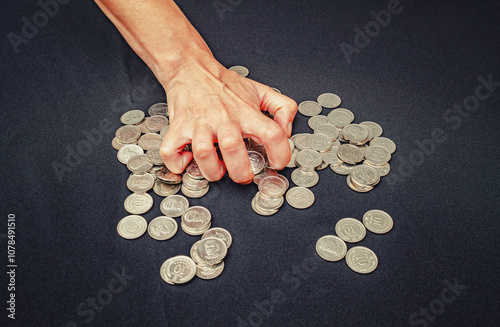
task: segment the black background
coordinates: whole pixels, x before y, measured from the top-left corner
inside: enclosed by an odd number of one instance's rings
[[[1,320],[16,326],[245,326],[307,326],[404,326],[408,325],[451,326],[493,326],[499,319],[499,131],[499,87],[464,116],[446,111],[474,95],[480,77],[500,81],[499,60],[500,7],[498,1],[401,1],[402,10],[348,62],[340,46],[344,42],[354,45],[355,27],[361,28],[374,19],[370,12],[386,9],[388,1],[297,1],[221,0],[230,8],[220,16],[212,1],[183,0],[177,2],[208,43],[217,59],[227,67],[241,63],[250,69],[250,78],[277,88],[298,102],[312,100],[325,91],[341,95],[342,106],[354,112],[357,121],[377,121],[398,147],[391,161],[392,170],[373,191],[362,195],[349,190],[343,177],[327,169],[319,172],[321,182],[312,188],[317,200],[308,210],[296,210],[285,204],[274,217],[260,217],[252,211],[250,202],[257,190],[256,185],[240,186],[226,179],[213,184],[205,197],[190,201],[191,205],[204,205],[212,212],[213,224],[231,231],[234,241],[225,262],[225,272],[216,280],[195,279],[187,285],[172,286],[163,282],[158,272],[162,263],[171,256],[187,253],[197,239],[180,230],[172,240],[157,243],[147,235],[129,242],[116,235],[116,224],[126,213],[122,204],[129,192],[126,187],[127,169],[117,161],[111,142],[123,111],[146,108],[165,99],[164,91],[97,6],[92,1],[69,1],[15,51],[8,38],[9,32],[22,36],[23,16],[30,21],[41,8],[35,1],[5,1],[0,4],[2,38],[0,151],[1,157]],[[359,245],[370,247],[378,255],[379,267],[369,276],[352,272],[343,261],[332,263],[321,260],[314,251],[317,238],[334,232],[334,224],[343,217],[361,218],[368,209],[386,210],[394,218],[394,229],[386,235],[368,234]],[[7,214],[16,214],[16,321],[7,319]],[[451,303],[439,304],[447,281],[465,286]],[[117,272],[130,276],[115,295],[105,291]],[[296,115],[293,133],[309,131],[306,116]],[[432,148],[428,141],[436,128],[442,130],[446,139]],[[159,214],[160,197],[154,195],[154,208],[143,216],[149,221]],[[80,147],[86,153],[68,167],[67,155]],[[94,133],[94,146],[84,148],[87,133]],[[428,321],[417,312],[431,305]],[[58,176],[53,168],[57,163],[68,168]],[[84,304],[98,297],[98,309]],[[428,154],[418,153],[422,141]],[[111,124],[105,131],[96,132],[102,125]]]

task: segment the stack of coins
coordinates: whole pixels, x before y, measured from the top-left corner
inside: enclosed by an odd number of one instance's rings
[[[383,234],[389,232],[393,226],[393,220],[387,213],[381,210],[370,210],[363,215],[363,224],[359,220],[352,218],[344,218],[339,220],[335,226],[335,231],[337,235],[326,235],[320,238],[316,244],[316,250],[319,256],[324,260],[333,262],[342,260],[345,256],[348,267],[354,271],[361,274],[367,274],[372,272],[378,267],[378,259],[375,253],[368,248],[361,246],[355,246],[348,250],[345,242],[351,243],[355,243],[359,242],[365,238],[367,229],[376,234]]]
[[[201,235],[209,229],[211,225],[211,215],[210,211],[206,208],[201,206],[194,206],[189,208],[182,214],[181,223],[181,228],[189,235],[196,236]]]
[[[288,186],[285,178],[278,176],[268,176],[259,180],[258,185],[259,190],[256,194],[251,203],[252,209],[258,214],[264,216],[269,216],[274,214],[278,212],[279,208],[283,205],[284,201],[284,197],[283,196],[287,190]]]
[[[213,279],[219,276],[224,269],[224,259],[228,250],[232,243],[232,236],[228,231],[222,228],[216,227],[217,228],[212,228],[205,232],[200,240],[194,243],[190,252],[191,257],[196,265],[196,276],[203,279]]]
[[[209,181],[206,179],[204,177],[195,160],[193,160],[186,168],[185,173],[182,178],[182,183],[181,190],[183,194],[191,198],[198,198],[204,196],[208,192],[209,188]]]

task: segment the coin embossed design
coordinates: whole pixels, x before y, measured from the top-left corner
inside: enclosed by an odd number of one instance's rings
[[[353,218],[343,218],[336,223],[335,230],[336,234],[343,240],[350,243],[355,243],[361,241],[366,235],[366,229],[364,225],[358,220]]]
[[[198,256],[202,263],[209,265],[213,265],[221,262],[227,253],[227,248],[225,244],[222,240],[213,237],[209,237],[201,240],[197,247],[197,251]]]
[[[162,279],[166,282],[170,284],[181,284],[189,282],[195,276],[196,272],[196,265],[194,261],[189,257],[183,255],[179,255],[166,260],[161,267],[160,272]]]
[[[324,93],[320,95],[319,95],[317,99],[317,101],[321,106],[325,108],[332,109],[337,107],[340,106],[341,102],[341,98],[337,95],[332,93]]]
[[[305,209],[309,207],[314,203],[315,199],[314,195],[312,191],[306,188],[302,187],[294,187],[289,189],[286,195],[286,200],[288,204],[294,208],[299,209]]]
[[[172,218],[164,216],[160,216],[155,218],[149,223],[148,228],[148,233],[153,239],[161,241],[170,239],[175,235],[178,229],[177,222]]]
[[[376,255],[373,251],[368,248],[361,246],[355,246],[348,250],[346,257],[346,262],[349,267],[354,271],[361,274],[367,274],[373,272],[377,268],[378,264],[378,259]]]
[[[153,204],[153,199],[150,194],[144,193],[132,193],[126,198],[124,203],[124,207],[126,211],[132,214],[137,215],[145,213],[150,210]]]
[[[185,211],[189,208],[189,202],[184,196],[180,195],[171,195],[162,200],[160,205],[160,209],[162,213],[166,216],[171,217],[179,217],[183,215]]]
[[[323,259],[329,261],[338,261],[344,258],[347,251],[347,247],[344,241],[338,237],[333,235],[325,235],[318,240],[316,244],[316,250],[319,256]]]
[[[134,239],[138,238],[144,234],[147,228],[147,222],[142,216],[136,215],[129,215],[120,220],[117,226],[117,231],[119,235],[123,238],[128,239]]]
[[[372,232],[376,234],[384,234],[388,232],[392,229],[393,225],[393,220],[391,216],[382,210],[378,210],[374,209],[369,211],[364,214],[363,218],[363,222],[367,229]]]
[[[302,115],[311,117],[312,116],[319,115],[322,111],[322,106],[316,102],[314,101],[302,101],[298,106],[298,110]]]
[[[231,235],[226,229],[218,227],[217,227],[209,229],[207,232],[206,231],[203,235],[201,239],[204,239],[210,237],[214,237],[222,240],[225,244],[228,249],[231,246],[232,242],[232,237]]]

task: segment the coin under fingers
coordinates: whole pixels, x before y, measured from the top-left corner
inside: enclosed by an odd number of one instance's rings
[[[324,93],[320,95],[319,95],[317,99],[317,102],[323,107],[330,109],[336,108],[336,107],[340,106],[341,102],[341,98],[337,95],[332,93]]]
[[[249,69],[245,67],[240,65],[235,65],[237,66],[233,66],[229,68],[227,69],[235,72],[242,77],[247,77],[249,74]]]
[[[145,213],[150,210],[153,204],[153,198],[149,194],[145,193],[132,193],[125,199],[124,206],[125,210],[130,213],[137,215]]]
[[[316,102],[314,101],[302,101],[298,106],[298,110],[302,115],[311,117],[312,116],[319,115],[322,111],[322,106]]]
[[[153,104],[148,110],[148,112],[149,116],[153,116],[158,115],[168,116],[168,104],[166,103],[155,103],[157,104]]]
[[[259,152],[255,151],[248,151],[248,156],[250,161],[252,172],[253,170],[254,175],[258,174],[264,169],[266,162],[264,158]]]
[[[361,246],[355,246],[348,250],[346,257],[346,262],[349,267],[354,271],[361,274],[367,274],[373,272],[377,268],[378,264],[378,259],[376,255],[373,251],[368,248]]]
[[[384,234],[388,232],[392,229],[393,225],[393,221],[390,215],[383,211],[374,209],[369,211],[364,214],[363,218],[363,222],[367,229],[372,232],[376,234]]]
[[[339,220],[335,226],[335,231],[338,236],[343,240],[350,243],[355,243],[361,241],[366,235],[366,229],[362,223],[358,220],[353,218],[344,218]]]
[[[306,188],[302,187],[294,187],[289,189],[286,195],[286,200],[288,204],[294,208],[299,209],[305,209],[309,207],[314,203],[315,199],[314,193],[310,190]]]
[[[162,213],[166,216],[171,217],[178,217],[182,216],[185,211],[189,208],[189,202],[184,196],[180,195],[171,195],[162,200],[160,205],[160,209]]]
[[[117,226],[117,231],[119,235],[123,238],[128,239],[134,239],[138,238],[144,234],[147,228],[147,222],[142,216],[136,215],[129,215],[120,220]]]
[[[316,246],[316,250],[319,256],[323,259],[329,261],[338,261],[344,258],[347,251],[347,247],[344,241],[338,237],[333,235],[327,235],[322,237],[317,241]]]
[[[149,223],[148,228],[148,233],[153,239],[161,241],[170,239],[175,235],[178,229],[177,222],[172,218],[164,216],[160,216],[155,218]]]

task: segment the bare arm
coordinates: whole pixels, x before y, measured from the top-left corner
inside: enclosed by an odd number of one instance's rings
[[[206,178],[213,181],[221,178],[227,168],[230,176],[235,182],[246,183],[252,181],[253,175],[242,137],[251,137],[265,145],[272,168],[281,169],[289,162],[291,154],[287,139],[291,133],[291,125],[298,106],[293,100],[270,89],[269,87],[238,75],[226,69],[215,59],[206,43],[172,0],[143,0],[139,1],[119,0],[96,0],[97,4],[115,25],[135,52],[140,56],[151,69],[165,89],[167,96],[171,126],[162,143],[161,153],[166,166],[174,172],[181,173],[193,156]],[[218,143],[224,159],[224,164],[219,160],[214,146],[214,142]],[[262,114],[260,110],[266,110],[274,115],[274,121]],[[181,150],[188,143],[192,144],[193,153]]]

